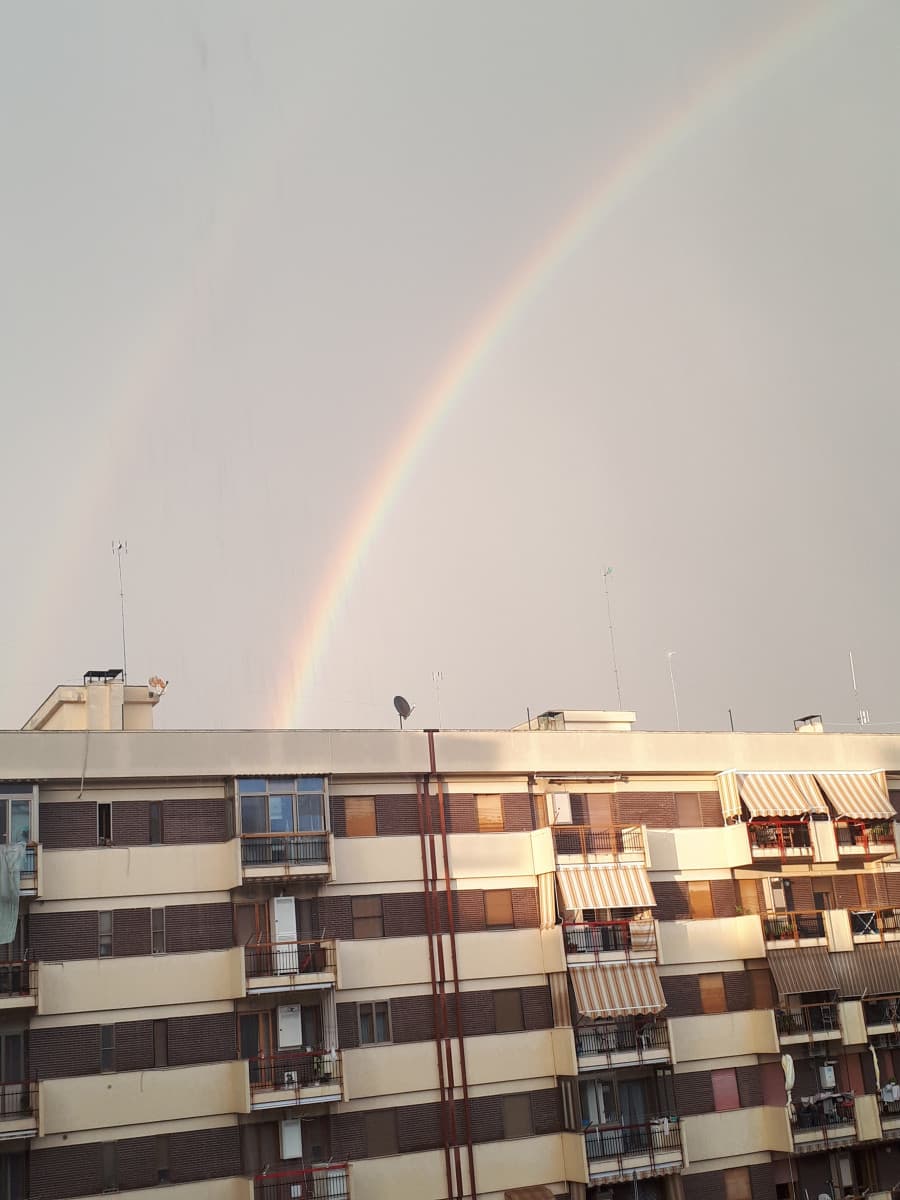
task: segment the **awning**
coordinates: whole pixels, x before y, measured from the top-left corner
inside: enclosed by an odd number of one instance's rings
[[[807,783],[800,787],[793,776],[782,773],[752,773],[740,775],[740,795],[752,817],[801,817],[813,812],[828,814],[828,808],[817,788],[810,788]]]
[[[826,947],[793,947],[788,949],[773,949],[769,952],[767,961],[773,975],[779,994],[785,996],[805,992],[828,991],[840,991],[840,982],[833,960],[837,955],[831,955]]]
[[[787,995],[816,991],[834,990],[844,999],[895,993],[900,975],[900,943],[860,944],[852,951],[830,952],[824,947],[800,947],[782,950],[772,949],[767,957],[779,994]]]
[[[857,772],[825,773],[816,775],[819,784],[823,789],[837,816],[863,820],[895,820],[897,815],[890,801],[884,772],[869,773]]]
[[[532,1186],[506,1190],[504,1193],[504,1200],[556,1200],[555,1195],[545,1186]]]
[[[562,909],[570,910],[633,908],[643,909],[653,907],[656,902],[646,869],[638,864],[596,865],[559,867],[556,874],[560,892]]]
[[[569,973],[573,986],[578,1010],[582,1017],[613,1017],[625,1014],[650,1013],[658,1012],[666,1005],[655,963],[631,962],[599,966],[571,967]]]
[[[737,773],[732,770],[718,775],[717,780],[723,816],[726,824],[741,817],[741,805]]]

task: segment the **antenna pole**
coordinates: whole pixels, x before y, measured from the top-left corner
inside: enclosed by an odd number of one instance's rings
[[[676,727],[676,731],[680,731],[680,718],[676,686],[672,662],[672,659],[676,652],[671,650],[667,652],[668,667],[670,678]]]
[[[868,711],[860,707],[858,691],[852,649],[848,653],[851,679],[854,697],[857,709],[857,722],[861,727],[870,723],[870,716]]]
[[[608,581],[613,569],[612,567],[605,567],[602,573],[607,611],[610,642],[617,696],[618,710],[622,712],[622,700],[614,634],[614,630]]]
[[[112,553],[117,559],[120,590],[121,631],[122,641],[123,683],[127,683],[126,625],[124,579],[122,557],[128,553],[127,541],[114,541],[112,545]]]
[[[728,710],[729,715],[731,732],[734,733],[734,724],[733,711],[730,707]]]
[[[443,672],[439,670],[432,672],[436,696],[438,719],[438,727],[443,728],[441,708],[441,703],[440,690],[443,677]]]

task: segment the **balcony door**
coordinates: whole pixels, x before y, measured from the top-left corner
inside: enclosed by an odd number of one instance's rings
[[[0,1033],[0,1111],[5,1118],[14,1117],[27,1110],[27,1092],[25,1058],[25,1034],[17,1031]]]
[[[249,1060],[250,1085],[262,1083],[262,1071],[261,1056],[271,1055],[273,1047],[271,1012],[262,1012],[241,1014],[239,1020],[240,1056]]]

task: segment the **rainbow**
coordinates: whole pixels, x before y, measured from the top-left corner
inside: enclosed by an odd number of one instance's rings
[[[790,7],[791,17],[722,62],[672,110],[648,128],[612,163],[586,196],[506,284],[447,360],[413,411],[398,440],[365,491],[324,574],[322,585],[298,632],[288,658],[290,672],[277,692],[275,726],[297,726],[327,650],[339,615],[378,534],[412,472],[474,377],[538,294],[543,291],[562,266],[605,220],[715,117],[824,32],[832,30],[853,11],[848,3]]]

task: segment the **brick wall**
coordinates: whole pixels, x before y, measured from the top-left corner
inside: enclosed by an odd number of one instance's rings
[[[36,960],[53,961],[98,958],[98,914],[94,911],[34,913],[30,918],[32,952]],[[228,948],[233,944],[232,911],[229,903],[167,906],[165,911],[166,953]],[[122,957],[151,954],[151,920],[149,908],[113,909],[113,957]]]
[[[662,921],[685,919],[689,916],[689,907],[686,885],[676,881],[652,881],[652,887],[656,901],[655,907],[657,919]]]
[[[128,846],[150,845],[149,823],[149,801],[118,801],[111,804],[112,838],[113,845]]]
[[[100,1025],[95,1025],[53,1028],[32,1028],[28,1034],[30,1071],[38,1079],[56,1079],[98,1073],[100,1069]]]
[[[375,798],[376,826],[379,835],[419,835],[418,801],[416,795],[380,795]]]
[[[699,975],[664,975],[661,980],[667,1006],[665,1016],[670,1017],[693,1016],[703,1014],[700,995]],[[742,1011],[753,1007],[752,994],[749,977],[746,972],[722,972],[727,1011]]]
[[[96,912],[88,911],[76,912],[30,913],[31,948],[35,959],[46,961],[68,961],[98,957],[98,925]]]
[[[674,1075],[674,1088],[677,1113],[680,1117],[703,1114],[715,1111],[710,1071],[700,1071]]]
[[[223,799],[200,799],[176,798],[163,801],[163,839],[165,844],[194,844],[225,841],[230,831],[227,808],[230,802]]]
[[[628,824],[632,823],[645,824],[649,827],[671,829],[678,827],[678,817],[676,795],[672,792],[645,793],[631,792],[617,792],[615,796],[616,819],[619,824]]]
[[[158,1182],[158,1151],[156,1138],[152,1137],[122,1139],[115,1143],[116,1174],[119,1190],[125,1190],[156,1186]]]
[[[381,894],[384,937],[424,936],[427,932],[424,892],[397,892]],[[327,937],[353,939],[352,897],[324,896],[319,899],[319,918]],[[482,890],[467,889],[451,892],[456,932],[482,931],[486,929],[484,907],[484,894]],[[539,926],[539,914],[537,890],[533,888],[513,888],[511,892],[515,928],[535,928]],[[439,928],[446,931],[448,927],[445,893],[438,893],[438,914]]]
[[[150,908],[134,908],[132,909],[118,909],[113,912],[113,957],[123,957],[148,955],[151,951],[151,929]],[[96,953],[91,957],[96,957]]]
[[[515,794],[505,794],[501,797],[504,821],[504,827],[506,831],[526,831],[535,828],[535,817],[531,796],[527,793],[517,793]]]
[[[234,943],[231,904],[224,903],[167,906],[165,912],[166,953],[223,949],[231,947]]]
[[[151,1020],[133,1022],[115,1023],[115,1067],[117,1072],[137,1071],[150,1069],[154,1067],[153,1024]]]
[[[29,1154],[30,1164],[30,1200],[63,1200],[67,1198],[100,1193],[103,1187],[101,1143],[87,1143],[43,1149],[32,1149]]]
[[[170,1134],[168,1141],[171,1183],[179,1183],[205,1179],[225,1178],[241,1174],[239,1128],[235,1125],[225,1127]]]
[[[736,1068],[739,1095],[742,1108],[755,1107],[763,1104],[762,1078],[760,1067],[755,1065]]]
[[[228,1012],[213,1014],[201,1014],[169,1019],[167,1029],[169,1066],[191,1065],[232,1060],[237,1058],[236,1030],[234,1015]]]
[[[333,939],[353,939],[351,896],[335,896],[319,895],[318,902],[319,921],[325,937]]]
[[[748,971],[723,973],[723,980],[725,988],[726,1002],[728,1011],[741,1011],[753,1008],[753,999],[751,982]]]
[[[736,914],[735,886],[732,879],[710,880],[710,891],[712,900],[714,916],[718,918],[733,918]]]
[[[441,1105],[436,1102],[414,1106],[404,1106],[402,1120],[398,1120],[398,1149],[400,1153],[405,1153],[428,1150],[443,1144],[441,1121]]]
[[[749,1168],[751,1184],[751,1190],[754,1200],[771,1200],[775,1195],[774,1165],[770,1162],[754,1164]]]
[[[341,1112],[332,1115],[331,1130],[332,1153],[336,1161],[365,1159],[368,1155],[364,1114],[360,1112]]]
[[[63,802],[39,802],[40,841],[44,849],[97,847],[97,805],[89,801]]]

